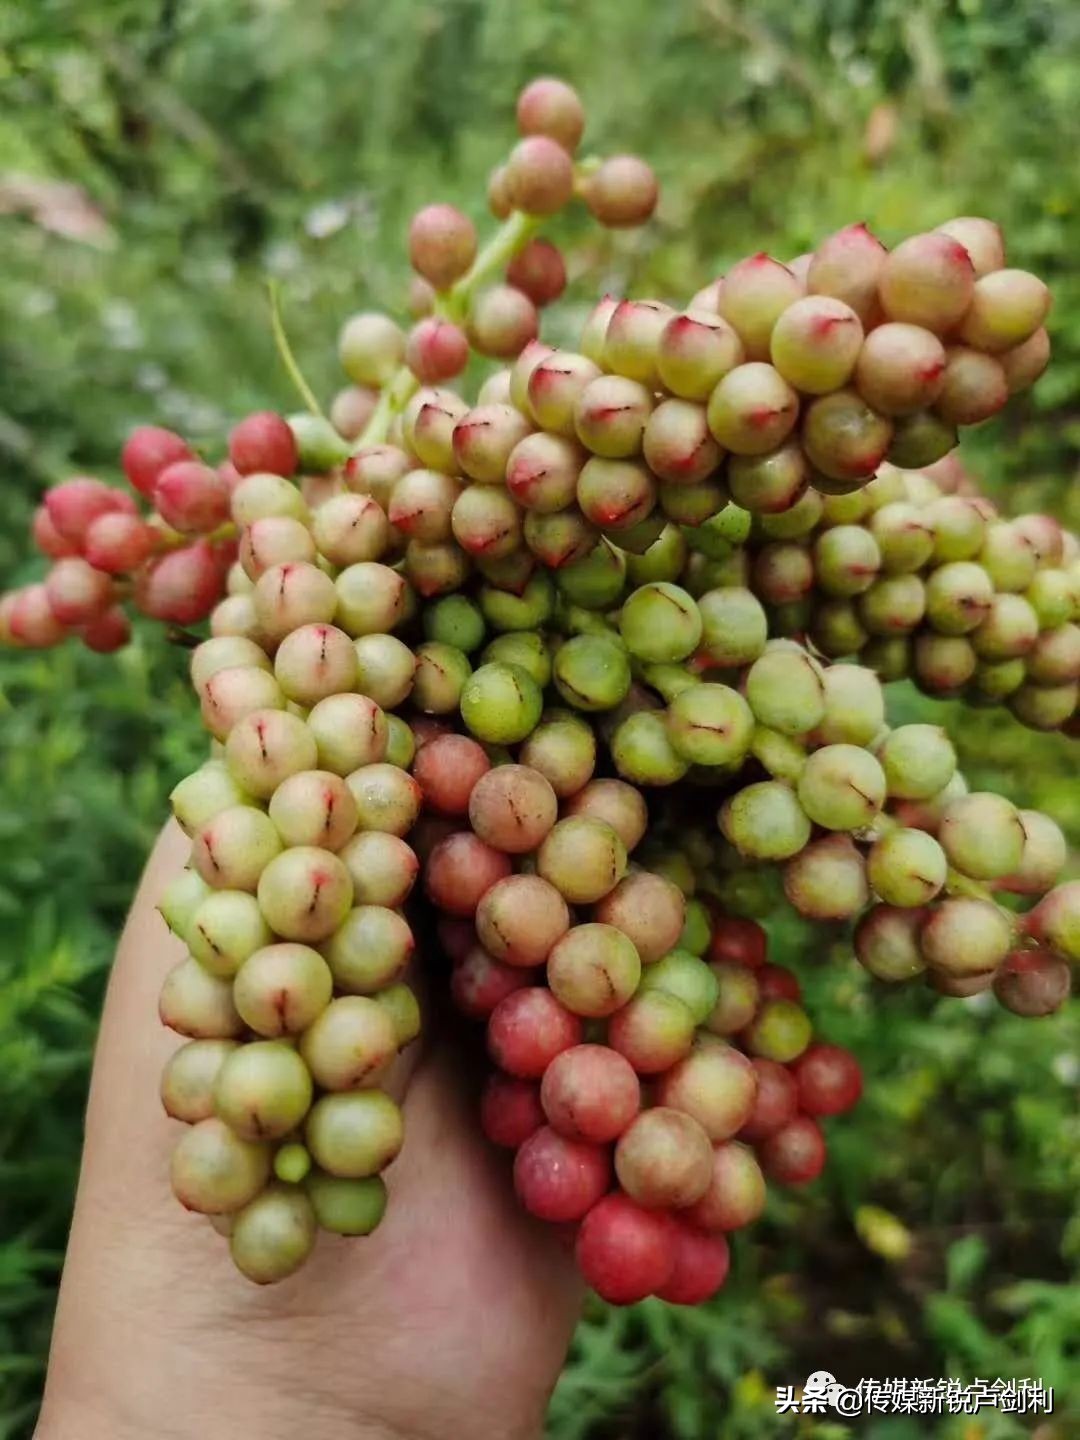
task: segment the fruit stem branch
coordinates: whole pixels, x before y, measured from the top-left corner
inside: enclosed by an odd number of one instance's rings
[[[455,323],[463,323],[467,316],[470,299],[477,288],[488,278],[507,264],[523,248],[539,227],[541,219],[515,211],[499,228],[479,253],[467,273],[436,301],[436,314]],[[402,365],[383,389],[371,418],[354,446],[353,453],[386,440],[392,422],[419,388],[419,383],[408,366]]]
[[[277,281],[268,279],[267,286],[271,316],[271,326],[276,348],[280,358],[295,388],[309,411],[318,418],[325,419],[323,410],[299,367],[285,330],[281,313],[280,288]]]

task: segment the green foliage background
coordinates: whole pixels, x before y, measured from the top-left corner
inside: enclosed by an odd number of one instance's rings
[[[112,474],[124,431],[143,418],[176,425],[211,447],[245,407],[293,404],[268,336],[264,278],[284,281],[289,331],[317,391],[336,387],[333,333],[350,310],[404,296],[403,230],[412,207],[431,198],[454,200],[482,220],[483,177],[510,142],[514,93],[535,72],[557,71],[581,86],[595,148],[639,149],[656,164],[665,186],[660,218],[638,237],[598,237],[577,217],[559,225],[577,280],[549,333],[568,338],[598,287],[684,298],[741,254],[763,248],[788,257],[850,219],[866,219],[887,241],[960,213],[989,213],[1006,225],[1012,256],[1053,283],[1055,364],[1029,401],[964,444],[1006,509],[1047,507],[1080,525],[1075,459],[1080,432],[1080,168],[1080,10],[1064,0],[520,0],[34,0],[0,0],[0,582],[24,581],[36,571],[24,537],[35,494],[71,469]],[[1080,1422],[1078,1018],[1024,1023],[981,1003],[877,993],[852,963],[842,934],[811,933],[781,914],[771,925],[780,951],[804,976],[823,1032],[855,1047],[868,1067],[868,1097],[854,1117],[833,1123],[830,1170],[808,1193],[776,1199],[766,1221],[736,1246],[735,1276],[721,1298],[702,1312],[595,1310],[585,1319],[551,1409],[551,1436],[746,1437],[1014,1437],[1033,1425],[984,1412],[976,1419],[777,1420],[771,1388],[826,1367],[851,1383],[861,1376],[1037,1376],[1057,1388],[1056,1418],[1039,1436],[1076,1435]],[[78,1161],[82,1105],[104,976],[139,866],[164,813],[165,794],[201,750],[180,656],[148,630],[118,658],[63,651],[0,660],[0,1440],[31,1431]],[[961,715],[900,690],[895,714],[944,713],[971,779],[1047,809],[1078,839],[1080,800],[1070,749],[997,715]],[[85,202],[56,234],[56,207],[19,203],[25,178],[78,185]]]

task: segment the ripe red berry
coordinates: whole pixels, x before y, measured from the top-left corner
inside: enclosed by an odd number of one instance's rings
[[[565,1137],[545,1125],[528,1138],[518,1152],[514,1166],[514,1188],[525,1209],[539,1218],[554,1223],[578,1220],[587,1213],[606,1192],[611,1180],[611,1158],[607,1147]]]
[[[730,1266],[730,1254],[727,1240],[723,1234],[710,1234],[684,1222],[676,1219],[675,1247],[675,1265],[669,1280],[655,1291],[658,1297],[670,1304],[695,1305],[703,1303],[718,1292],[726,1280]]]
[[[461,816],[468,812],[470,795],[477,781],[492,768],[484,749],[471,738],[454,734],[445,734],[438,736],[420,748],[413,764],[413,775],[423,792],[425,805],[442,815]]]
[[[481,1100],[480,1114],[481,1126],[488,1139],[494,1144],[513,1149],[520,1147],[545,1125],[545,1114],[540,1102],[540,1087],[534,1082],[494,1072],[487,1080]]]
[[[533,986],[514,991],[498,1004],[491,1016],[488,1028],[488,1048],[492,1058],[502,1069],[521,1078],[540,1078],[557,1055],[581,1042],[582,1021],[558,1002],[548,989]],[[510,972],[520,977],[524,973],[519,970]]]
[[[772,964],[763,964],[758,971],[759,991],[761,1001],[782,999],[798,1003],[802,995],[801,986],[796,976],[788,968]]]
[[[809,1116],[799,1115],[759,1145],[758,1153],[763,1169],[770,1178],[784,1185],[798,1185],[808,1183],[817,1178],[823,1170],[827,1156],[825,1139],[817,1122]]]
[[[565,264],[558,248],[545,238],[535,238],[529,242],[511,262],[506,273],[507,283],[524,292],[537,306],[542,307],[558,299],[566,287],[567,279]]]
[[[294,474],[298,465],[298,447],[292,430],[284,418],[273,412],[265,411],[251,414],[234,427],[229,437],[229,460],[240,475],[259,473],[270,473],[288,477]]]
[[[133,487],[147,497],[152,495],[154,486],[161,471],[169,465],[178,461],[191,458],[191,452],[186,442],[174,432],[159,426],[148,425],[138,427],[130,434],[122,450],[121,462],[126,475]]]
[[[738,1134],[739,1139],[755,1143],[763,1140],[794,1118],[799,1108],[799,1088],[789,1068],[777,1062],[756,1056],[751,1062],[757,1076],[757,1089],[753,1107],[747,1120]]]
[[[606,1196],[596,1204],[582,1222],[576,1246],[577,1263],[586,1282],[604,1299],[613,1304],[632,1304],[662,1289],[673,1277],[676,1261],[677,1232],[675,1223],[669,1213],[644,1209],[622,1194],[614,1193]]]
[[[844,1113],[856,1104],[862,1093],[862,1072],[857,1060],[850,1052],[836,1045],[820,1043],[812,1045],[795,1062],[793,1069],[798,1088],[799,1106],[805,1114],[816,1116],[826,1116]]]
[[[731,962],[757,968],[765,965],[767,950],[767,936],[762,927],[752,920],[723,915],[715,917],[708,958],[714,962]]]

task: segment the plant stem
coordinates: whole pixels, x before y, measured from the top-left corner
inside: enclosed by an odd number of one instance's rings
[[[268,280],[267,285],[270,304],[272,333],[279,356],[293,384],[308,410],[315,416],[321,419],[325,417],[317,399],[301,371],[286,334],[281,314],[279,285],[275,280]]]
[[[460,325],[467,318],[469,302],[478,287],[508,263],[522,249],[541,224],[541,219],[515,211],[498,229],[480,252],[467,273],[436,302],[436,314]],[[419,382],[407,366],[402,365],[382,391],[374,413],[354,447],[354,454],[364,447],[385,442],[392,422],[419,388]]]

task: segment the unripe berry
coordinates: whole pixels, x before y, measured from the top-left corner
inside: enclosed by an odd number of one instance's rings
[[[760,455],[773,450],[783,442],[794,426],[798,415],[799,403],[796,393],[772,366],[760,361],[736,366],[720,380],[709,399],[707,413],[708,425],[714,437],[721,446],[737,455]]]
[[[975,291],[975,271],[968,253],[958,241],[945,234],[933,233],[914,236],[902,242],[885,259],[877,282],[880,299],[888,319],[919,325],[938,334],[946,334],[959,323],[971,305]]]
[[[722,832],[742,855],[755,860],[784,860],[798,853],[809,840],[811,829],[810,820],[789,786],[777,781],[765,781],[746,786],[725,802],[720,811],[719,821]]]
[[[573,163],[567,151],[555,140],[544,134],[529,134],[513,148],[506,164],[506,193],[513,207],[530,215],[543,216],[553,214],[567,204],[573,193]]]
[[[284,939],[310,943],[325,940],[339,927],[349,910],[353,896],[351,879],[345,865],[326,849],[304,846],[287,850],[270,860],[261,872],[257,890],[260,907],[273,930]]]
[[[410,261],[414,269],[432,284],[436,290],[443,290],[466,273],[475,258],[477,250],[477,233],[472,221],[459,210],[449,204],[434,204],[422,208],[413,216],[409,229],[408,244]]]
[[[658,361],[660,338],[672,314],[670,307],[656,300],[623,300],[616,307],[609,321],[605,335],[602,364],[610,371],[654,388],[658,381]]]
[[[253,952],[271,943],[272,936],[254,897],[247,892],[220,890],[209,893],[192,915],[186,936],[192,955],[212,974],[231,979]]]
[[[394,765],[382,763],[364,765],[349,775],[346,779],[358,808],[358,821],[360,830],[373,830],[400,836],[407,834],[419,814],[422,802],[422,793],[418,784],[412,777]]]
[[[883,577],[872,584],[859,599],[857,611],[860,622],[870,634],[888,637],[906,635],[917,627],[925,614],[926,602],[925,585],[915,574],[901,574]],[[883,679],[894,679],[905,673],[903,669],[897,674],[886,674],[880,665],[873,663],[872,668],[877,668]]]
[[[600,899],[595,911],[597,920],[622,932],[632,943],[643,963],[650,964],[669,952],[678,941],[685,915],[685,907],[682,895],[674,884],[662,875],[636,869],[623,878]]]
[[[230,1255],[235,1265],[246,1278],[258,1284],[276,1283],[294,1273],[306,1261],[314,1246],[317,1229],[316,1213],[309,1198],[294,1184],[271,1184],[236,1214],[229,1236]]]
[[[465,488],[455,501],[451,516],[451,527],[455,541],[471,556],[497,559],[511,554],[522,547],[522,525],[518,507],[506,491],[494,486],[473,485]]]
[[[714,1144],[728,1139],[744,1125],[751,1114],[757,1089],[757,1077],[749,1058],[725,1043],[716,1041],[701,1044],[660,1078],[657,1094],[660,1104],[692,1117]]]
[[[302,1057],[286,1043],[263,1040],[237,1047],[226,1060],[217,1077],[214,1096],[216,1113],[242,1139],[252,1141],[280,1139],[301,1124],[311,1104],[313,1091],[311,1075]]]
[[[1022,894],[1041,894],[1055,884],[1067,861],[1068,847],[1060,827],[1046,815],[1034,810],[1019,810],[1018,817],[1025,836],[1019,865],[1008,875],[999,881],[1000,888]]]
[[[1004,368],[997,360],[981,351],[964,346],[952,346],[948,351],[941,392],[935,402],[935,410],[945,420],[955,425],[972,425],[988,418],[1004,407],[1009,394]]]
[[[312,564],[303,561],[271,566],[257,581],[253,595],[256,614],[262,631],[273,640],[280,640],[301,627],[311,625],[325,625],[333,619],[339,603],[339,591],[329,576]]]
[[[1026,917],[1025,926],[1029,934],[1072,961],[1080,960],[1080,882],[1071,881],[1056,885]]]
[[[213,975],[203,967],[191,955],[169,969],[159,995],[159,1018],[164,1025],[184,1036],[201,1039],[234,1039],[242,1033],[243,1025],[235,1005],[231,983],[228,979]]]
[[[381,387],[389,381],[404,357],[405,337],[396,323],[387,316],[374,312],[362,312],[350,318],[343,327],[338,342],[339,359],[345,372],[354,383]]]
[[[668,1070],[690,1052],[693,1041],[695,1019],[687,1006],[674,996],[660,989],[639,993],[611,1017],[608,1028],[608,1044],[625,1058],[640,1075],[656,1075]]]
[[[577,148],[585,127],[585,112],[579,96],[573,88],[558,78],[545,76],[533,80],[523,89],[518,97],[516,111],[518,127],[522,135],[545,135],[555,140],[571,153]]]
[[[920,830],[903,828],[889,832],[873,844],[867,858],[868,878],[873,889],[888,905],[906,907],[922,906],[935,897],[946,882],[948,863],[945,853],[936,839]]]
[[[335,395],[330,408],[330,418],[334,427],[345,440],[352,442],[358,440],[366,428],[374,412],[378,398],[377,392],[369,386],[348,385]]]
[[[685,1207],[700,1199],[709,1186],[712,1173],[712,1151],[707,1134],[691,1115],[660,1105],[642,1112],[621,1136],[615,1150],[616,1173],[623,1190],[635,1201],[650,1208]]]
[[[685,1212],[685,1219],[707,1231],[729,1231],[744,1227],[758,1218],[764,1208],[766,1196],[765,1181],[753,1151],[749,1147],[734,1141],[728,1141],[717,1145],[713,1153],[712,1174],[709,1185],[702,1197]]]
[[[234,724],[226,740],[225,755],[228,769],[234,780],[244,791],[261,799],[268,799],[281,782],[292,774],[313,768],[318,760],[316,741],[311,731],[298,717],[278,709],[261,709],[249,713]]]
[[[557,888],[570,904],[594,904],[615,887],[626,871],[627,859],[625,846],[617,834],[606,822],[587,816],[576,816],[558,822],[545,838],[537,853],[537,872]]]
[[[861,854],[846,835],[829,835],[810,842],[801,853],[786,862],[783,876],[784,892],[789,902],[800,915],[819,921],[837,921],[851,918],[863,910],[869,897],[866,867]]]
[[[997,357],[1004,369],[1009,395],[1022,392],[1035,383],[1045,371],[1051,358],[1051,343],[1046,328],[1039,327],[1025,342],[998,353]]]
[[[470,822],[479,837],[494,847],[511,854],[527,853],[537,848],[551,829],[557,817],[557,800],[551,785],[542,773],[525,765],[497,766],[478,777],[471,792],[468,803]]]
[[[946,354],[941,341],[928,328],[902,323],[887,323],[874,328],[866,337],[858,357],[854,382],[860,394],[879,413],[892,416],[910,415],[934,403],[945,384]]]
[[[797,787],[799,802],[811,820],[827,829],[843,831],[859,829],[870,822],[882,807],[886,795],[887,773],[877,759],[862,749],[849,745],[829,745],[815,752],[808,759],[799,778]]]
[[[882,904],[873,906],[859,922],[854,935],[854,949],[859,962],[876,978],[891,983],[909,980],[924,970],[925,964],[919,945],[919,932],[929,912],[921,909],[902,909]]]
[[[1051,295],[1045,284],[1030,272],[1014,269],[1000,269],[983,276],[975,283],[970,305],[959,329],[959,337],[969,345],[993,353],[1006,351],[1027,341],[1043,324],[1050,309]]]
[[[509,477],[509,467],[529,435],[530,427],[527,419],[513,406],[506,404],[481,404],[468,411],[456,424],[453,433],[453,447],[455,458],[462,471],[472,479],[486,484],[499,485]]]
[[[797,300],[786,308],[776,321],[771,334],[769,357],[775,367],[788,383],[805,393],[824,394],[847,383],[855,368],[863,339],[862,325],[856,312],[842,301],[830,297],[810,295]]]
[[[544,963],[570,927],[570,914],[565,902],[556,889],[537,875],[508,875],[497,881],[482,897],[477,907],[475,921],[478,938],[489,954],[499,962],[519,968],[528,968]],[[567,998],[552,984],[553,991],[565,1004]],[[579,1014],[577,1005],[569,1005]]]
[[[377,1084],[398,1051],[397,1039],[393,1024],[386,1010],[373,999],[363,996],[348,995],[330,1002],[300,1039],[299,1052],[317,1084],[326,1091],[350,1091]]]
[[[307,525],[294,518],[285,516],[268,516],[257,520],[243,530],[238,559],[248,579],[254,583],[268,570],[278,565],[297,562],[313,563],[316,558],[315,542]]]
[[[545,1071],[540,1091],[540,1100],[548,1122],[556,1132],[567,1137],[602,1144],[616,1140],[633,1120],[642,1106],[640,1084],[632,1067],[625,1058],[605,1046],[589,1044],[573,1046],[556,1056]]]
[[[788,268],[764,253],[758,253],[739,262],[726,273],[720,297],[720,313],[734,328],[740,337],[750,360],[761,361],[769,358],[770,342],[774,326],[786,309],[803,296],[803,288]]]
[[[344,479],[350,491],[361,494],[370,494],[386,511],[392,486],[411,468],[410,457],[395,445],[374,445],[365,447],[356,453],[347,463],[344,470]]]
[[[1022,859],[1025,833],[1018,811],[1007,799],[989,792],[967,794],[952,800],[944,809],[938,832],[940,842],[952,866],[975,879],[988,880],[999,879],[1015,871]]]
[[[893,438],[893,427],[890,421],[870,408],[856,390],[846,389],[818,398],[807,407],[803,423],[803,442],[810,460],[823,476],[838,482],[849,482],[872,477],[888,451]]]
[[[641,451],[646,423],[653,408],[652,396],[646,388],[635,380],[618,375],[599,377],[586,386],[576,402],[574,419],[577,436],[593,454],[610,459],[631,457]]]
[[[573,1013],[592,1018],[608,1016],[625,1004],[637,989],[641,974],[641,962],[632,941],[614,926],[595,923],[575,926],[556,941],[548,956],[547,975],[549,985],[556,998]]]
[[[190,1040],[171,1056],[162,1075],[160,1091],[163,1107],[170,1117],[192,1125],[214,1115],[214,1085],[228,1055],[238,1048],[234,1040]]]
[[[542,695],[539,687],[529,674],[518,666],[504,663],[489,663],[479,667],[466,682],[461,699],[461,715],[468,729],[482,742],[493,744],[515,744],[525,739],[538,723],[542,709]]]
[[[659,338],[657,353],[657,367],[662,383],[676,395],[691,400],[706,401],[722,377],[747,359],[742,342],[733,328],[724,318],[691,309],[688,313],[674,316],[667,323]]]
[[[187,1209],[206,1214],[231,1213],[248,1204],[262,1189],[270,1175],[271,1159],[269,1147],[240,1139],[222,1120],[215,1117],[200,1121],[182,1136],[173,1153],[170,1165],[171,1184],[176,1196]]]
[[[588,815],[607,822],[617,833],[628,851],[632,851],[645,835],[648,822],[648,812],[644,798],[636,788],[616,779],[599,779],[591,782],[575,795],[565,808],[565,815]]]
[[[632,227],[643,224],[652,216],[657,204],[659,189],[655,173],[646,162],[634,155],[618,155],[606,158],[588,178],[584,192],[585,204],[600,223],[610,228]]]
[[[826,238],[818,247],[811,258],[806,279],[806,288],[809,293],[832,296],[845,302],[856,312],[865,327],[869,328],[880,316],[877,288],[879,276],[888,252],[878,239],[862,224],[853,224]]]
[[[281,477],[267,473],[259,473],[243,478],[231,493],[230,504],[232,518],[238,526],[249,526],[259,519],[271,516],[286,516],[306,522],[310,516],[308,506],[296,485]]]
[[[316,1102],[309,1114],[305,1130],[306,1143],[316,1163],[331,1174],[348,1179],[363,1179],[384,1169],[399,1153],[404,1138],[402,1112],[390,1097],[378,1090],[370,1089],[324,1096]]]
[[[201,708],[204,724],[218,740],[224,741],[237,723],[253,712],[284,708],[285,696],[275,677],[262,667],[243,665],[219,670],[201,687]]]
[[[1009,916],[991,901],[956,896],[947,899],[933,909],[921,930],[919,940],[922,956],[928,965],[948,977],[964,979],[993,972],[1004,959],[1012,944],[1013,926]]]
[[[314,950],[300,944],[274,944],[257,951],[243,964],[234,981],[232,991],[237,1011],[245,1024],[258,1034],[271,1038],[305,1032],[330,1002],[333,983],[331,973],[324,959]]]
[[[509,285],[495,285],[479,293],[472,302],[468,320],[468,335],[474,348],[483,355],[499,358],[513,358],[520,354],[528,343],[537,337],[539,321],[535,305],[525,293]]]
[[[1000,593],[993,595],[986,618],[971,634],[972,643],[979,658],[994,661],[1007,660],[1028,654],[1037,643],[1039,632],[1038,618],[1030,603],[1018,594]]]
[[[404,618],[407,586],[402,576],[387,566],[376,562],[359,562],[344,569],[332,583],[336,594],[336,617],[342,629],[352,636],[386,635]],[[378,696],[372,695],[382,704],[388,704]]]
[[[699,765],[727,765],[737,762],[747,753],[754,722],[751,710],[741,695],[726,686],[705,684],[684,691],[671,702],[668,712],[668,729],[672,745],[685,760]]]

